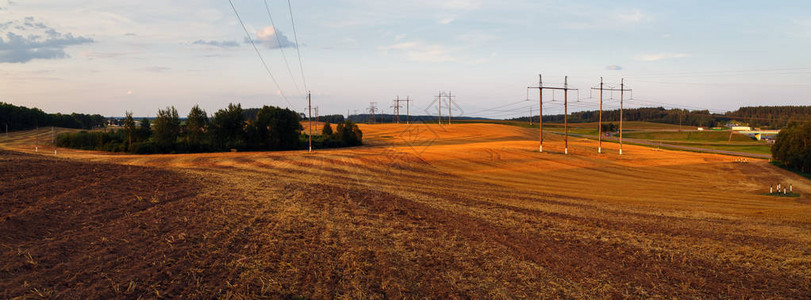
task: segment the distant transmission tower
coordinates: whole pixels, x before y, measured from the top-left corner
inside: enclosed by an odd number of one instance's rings
[[[370,114],[370,118],[369,123],[372,124],[376,122],[375,115],[375,114],[378,109],[376,106],[376,102],[370,102],[370,106],[368,109],[368,110]]]

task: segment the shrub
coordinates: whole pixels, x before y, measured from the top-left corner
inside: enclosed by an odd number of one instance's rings
[[[774,144],[771,149],[773,158],[786,167],[807,173],[811,172],[811,121],[804,123],[792,123],[782,129],[778,135]]]

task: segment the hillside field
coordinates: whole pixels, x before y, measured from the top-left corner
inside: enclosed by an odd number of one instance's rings
[[[54,158],[49,130],[15,132],[0,136],[0,254],[0,298],[31,297],[74,298],[389,298],[620,298],[808,298],[811,293],[811,181],[762,160],[625,145],[622,157],[614,143],[603,143],[604,154],[597,154],[595,140],[569,137],[569,155],[563,155],[563,136],[545,133],[544,153],[538,153],[538,129],[498,124],[471,123],[444,125],[420,124],[361,124],[365,146],[313,151],[212,153],[173,155],[136,155],[60,149]],[[801,197],[768,197],[769,184],[791,185]]]

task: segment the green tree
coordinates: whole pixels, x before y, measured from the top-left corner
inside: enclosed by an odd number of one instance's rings
[[[214,115],[211,121],[211,131],[215,147],[220,149],[239,148],[245,146],[245,120],[241,104],[236,104],[230,103],[227,108],[218,110]]]
[[[326,121],[322,129],[322,135],[325,139],[333,134],[333,131],[330,123]]]
[[[336,130],[337,138],[346,146],[356,146],[362,144],[362,132],[356,124],[348,120],[343,123],[338,123]]]
[[[154,140],[158,147],[168,150],[172,149],[180,134],[180,123],[179,116],[176,109],[172,106],[167,108],[164,110],[158,110],[157,116],[154,122],[153,128],[154,136]]]
[[[776,139],[775,143],[771,148],[773,159],[780,162],[785,166],[802,172],[811,173],[811,121],[804,123],[791,123],[781,130]]]
[[[148,118],[142,118],[139,123],[139,127],[136,129],[136,133],[135,135],[136,139],[136,143],[146,141],[149,139],[152,133],[151,126],[151,124]]]
[[[209,121],[206,112],[197,105],[194,105],[190,111],[187,117],[185,129],[186,136],[187,142],[193,145],[198,145],[203,143]]]
[[[135,122],[132,115],[132,112],[127,111],[125,114],[125,118],[123,122],[123,127],[127,135],[127,142],[128,140],[127,148],[131,147],[133,134],[135,133]]]
[[[258,111],[256,119],[253,123],[256,127],[257,133],[265,149],[278,150],[286,150],[298,148],[299,144],[298,136],[303,128],[300,122],[299,115],[294,111],[271,106],[264,106]]]

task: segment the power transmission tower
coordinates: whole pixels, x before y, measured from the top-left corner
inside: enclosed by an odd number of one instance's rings
[[[393,106],[396,117],[396,123],[399,124],[400,122],[399,115],[400,102],[406,100],[400,100],[399,96],[398,95],[394,101],[393,99],[394,104]]]
[[[532,126],[533,124],[533,122],[532,107],[530,104],[529,110],[530,114],[529,112],[529,125]]]
[[[620,89],[612,88],[604,88],[603,78],[601,76],[600,87],[598,88],[590,88],[593,90],[599,89],[600,93],[600,115],[598,133],[599,133],[598,142],[599,140],[598,149],[598,153],[601,153],[601,146],[602,128],[601,124],[602,120],[602,99],[603,91],[621,91],[620,128],[620,148],[619,153],[622,154],[622,116],[623,110],[622,108],[624,91],[631,91],[631,89],[624,89],[624,78],[621,82]]]
[[[308,142],[309,148],[308,152],[312,152],[312,114],[311,95],[309,91],[308,92],[308,113],[309,111],[308,118],[308,123],[309,131]]]
[[[539,101],[540,105],[539,118],[539,141],[540,143],[539,148],[539,152],[543,152],[543,132],[542,111],[543,105],[542,96],[542,92],[544,89],[557,90],[564,90],[564,117],[565,139],[564,137],[565,144],[564,153],[568,155],[568,118],[567,120],[568,112],[568,103],[567,99],[569,90],[579,90],[577,89],[572,89],[568,88],[568,76],[565,76],[565,80],[564,87],[559,87],[543,86],[542,80],[542,76],[543,75],[539,74],[539,85],[536,87],[527,87],[530,88],[535,88],[539,89]]]
[[[370,102],[370,106],[369,108],[370,118],[369,123],[371,124],[376,122],[375,115],[376,110],[377,112],[376,102]]]

